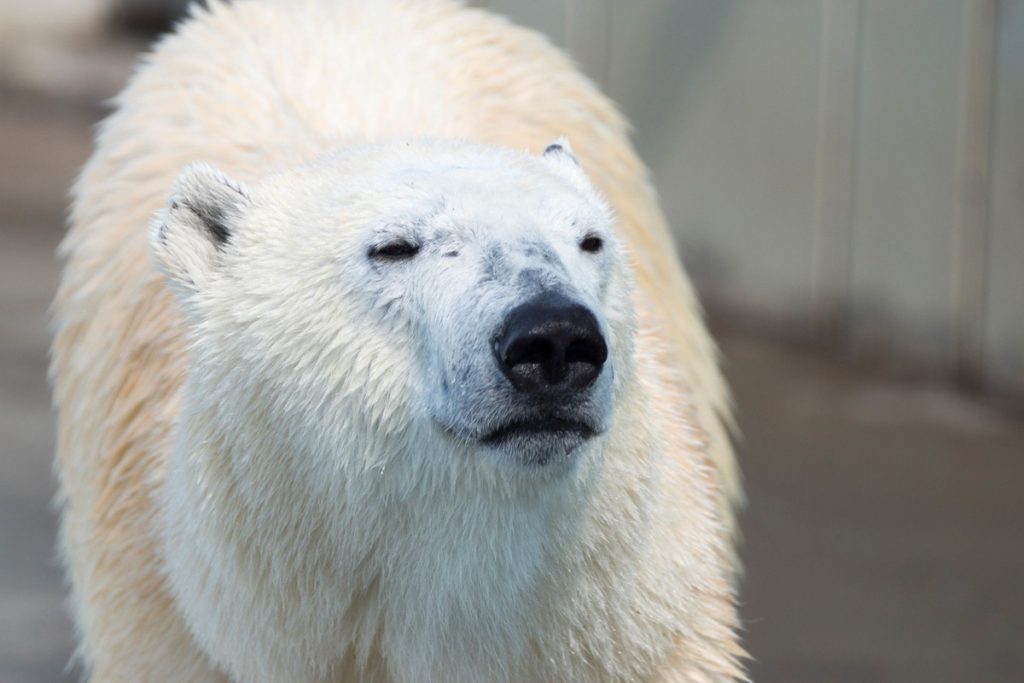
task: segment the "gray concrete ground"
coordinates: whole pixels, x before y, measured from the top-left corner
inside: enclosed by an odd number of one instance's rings
[[[940,387],[896,381],[871,370],[814,353],[733,334],[723,336],[727,372],[734,387],[745,437],[741,448],[751,502],[743,519],[747,573],[742,600],[754,680],[760,683],[884,682],[1007,682],[1024,680],[1024,544],[1020,541],[1024,515],[1024,423]],[[75,678],[63,672],[73,641],[62,605],[64,591],[54,559],[55,518],[51,510],[52,419],[45,375],[48,338],[45,313],[59,273],[52,254],[62,231],[66,189],[89,152],[89,129],[94,113],[0,93],[0,683],[48,683]]]
[[[77,168],[89,154],[89,115],[26,101],[0,91],[0,683],[39,683],[73,679],[63,673],[72,645],[70,626],[64,611],[61,577],[55,561],[55,518],[49,506],[53,489],[51,466],[53,447],[53,424],[46,378],[48,339],[46,312],[59,274],[53,255],[62,231],[66,190]]]

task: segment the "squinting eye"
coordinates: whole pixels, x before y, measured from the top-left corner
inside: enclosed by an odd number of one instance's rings
[[[384,260],[402,260],[411,258],[419,252],[420,246],[406,240],[398,240],[371,248],[368,254],[370,258]]]
[[[600,237],[594,236],[588,236],[580,242],[580,248],[584,251],[590,253],[598,253],[603,247],[603,241]]]

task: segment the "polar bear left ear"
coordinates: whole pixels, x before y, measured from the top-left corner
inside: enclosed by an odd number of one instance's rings
[[[150,249],[160,269],[167,277],[174,290],[185,298],[194,292],[202,290],[219,261],[220,253],[229,245],[240,216],[251,204],[249,193],[243,186],[209,165],[199,163],[188,166],[179,176],[166,207],[155,215],[150,232]]]

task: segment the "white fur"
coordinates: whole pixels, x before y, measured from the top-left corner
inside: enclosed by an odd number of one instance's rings
[[[707,406],[720,400],[700,393],[715,372],[699,323],[679,345],[700,349],[696,369],[682,367],[657,303],[634,287],[634,269],[649,279],[663,255],[634,253],[647,236],[643,224],[621,239],[620,224],[635,225],[650,195],[620,133],[590,125],[610,118],[601,102],[559,122],[591,132],[577,159],[565,140],[541,155],[515,151],[482,128],[502,121],[510,141],[539,114],[545,100],[516,102],[514,94],[534,92],[537,79],[561,79],[559,96],[570,102],[598,99],[548,47],[505,24],[442,0],[370,3],[309,1],[288,5],[263,1],[211,6],[161,47],[123,97],[80,184],[66,274],[58,304],[54,372],[61,422],[63,528],[86,663],[97,681],[235,681],[248,683],[344,681],[724,681],[739,678],[727,513],[704,435]],[[593,310],[611,353],[592,389],[571,406],[599,432],[580,447],[549,443],[555,457],[540,466],[524,463],[516,449],[484,447],[480,437],[514,413],[516,400],[497,368],[489,344],[510,309],[536,293],[556,288]],[[399,238],[421,248],[413,259],[385,263],[370,256],[375,246]],[[681,299],[681,319],[694,315],[685,282],[667,270],[661,286]],[[477,51],[494,48],[516,68],[492,78]],[[593,182],[583,168],[615,150],[625,169],[622,184],[598,160]],[[587,234],[604,238],[606,248],[592,255],[578,246]],[[604,201],[633,182],[636,205]],[[148,213],[148,263],[139,227]]]

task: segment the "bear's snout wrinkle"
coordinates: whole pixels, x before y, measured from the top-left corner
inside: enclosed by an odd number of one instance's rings
[[[499,367],[515,389],[522,393],[542,397],[563,397],[580,392],[591,386],[600,374],[608,355],[608,348],[596,318],[588,308],[560,293],[548,291],[538,295],[512,309],[495,341],[495,350]]]

